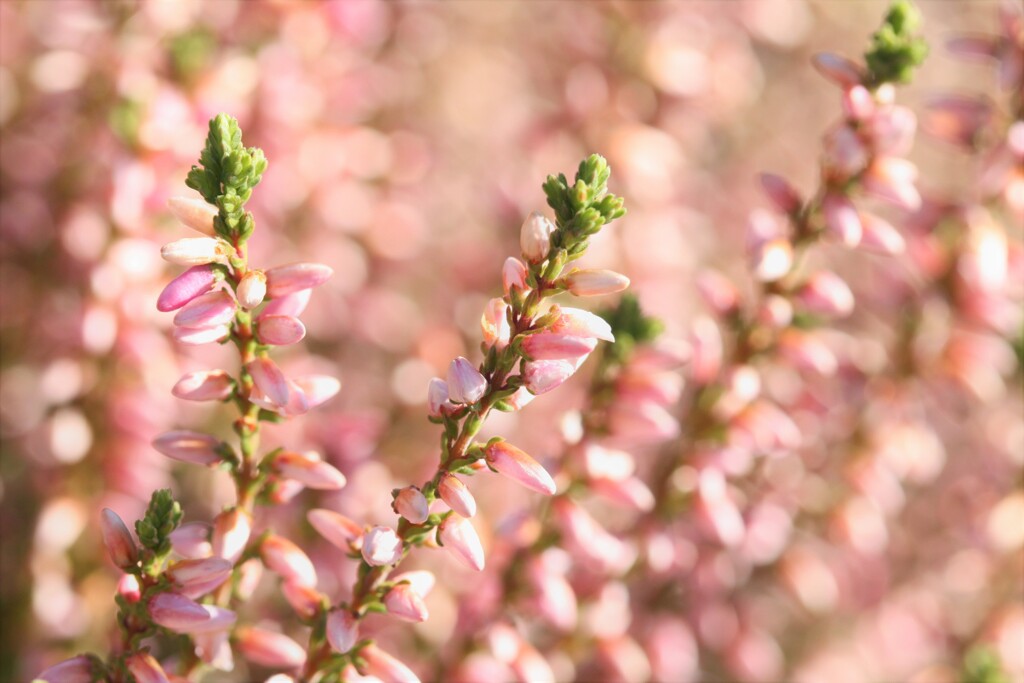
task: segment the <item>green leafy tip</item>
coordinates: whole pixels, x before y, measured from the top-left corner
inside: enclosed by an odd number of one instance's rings
[[[960,683],[1009,683],[1009,679],[1002,669],[998,656],[991,648],[983,646],[977,646],[970,649],[964,657],[960,679]]]
[[[626,361],[636,345],[651,342],[659,336],[664,328],[663,323],[658,319],[644,314],[636,297],[631,294],[624,294],[616,306],[597,313],[609,323],[615,340],[607,349],[609,357],[620,363]]]
[[[162,489],[153,492],[145,516],[136,522],[135,527],[137,535],[141,544],[158,556],[164,555],[170,551],[171,545],[169,536],[178,526],[182,520],[183,514],[180,504],[174,499],[169,489]]]
[[[605,158],[595,153],[581,162],[571,186],[564,174],[549,175],[542,186],[547,198],[547,202],[555,212],[558,231],[553,237],[553,246],[565,248],[573,258],[583,250],[577,245],[583,245],[588,237],[596,233],[606,224],[624,215],[625,211],[623,199],[609,193],[607,185],[611,170]]]
[[[922,64],[929,51],[926,41],[919,36],[914,35],[920,24],[921,17],[920,13],[910,0],[894,0],[880,28],[872,35],[870,44],[865,57],[869,72],[869,84],[874,87],[887,83],[908,83],[912,78],[914,69]]]

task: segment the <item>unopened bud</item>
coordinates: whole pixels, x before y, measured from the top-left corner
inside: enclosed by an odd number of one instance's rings
[[[104,544],[107,549],[108,553],[115,565],[123,569],[127,569],[136,566],[138,559],[138,551],[134,540],[128,528],[117,514],[108,508],[104,508],[101,513],[101,530]]]
[[[253,309],[261,304],[266,296],[267,288],[267,279],[265,274],[260,270],[248,270],[242,278],[237,288],[236,293],[239,302],[242,307],[247,310]]]
[[[545,260],[551,248],[551,235],[556,231],[556,226],[548,219],[538,212],[532,212],[524,222],[521,228],[520,243],[523,256],[528,262],[536,264]]]

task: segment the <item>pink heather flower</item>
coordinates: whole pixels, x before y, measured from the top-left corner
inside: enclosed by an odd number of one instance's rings
[[[326,265],[314,263],[296,263],[283,266],[274,267],[266,271],[267,295],[275,299],[302,290],[306,290],[320,285],[327,281],[333,274],[333,270]]]
[[[528,271],[525,265],[520,261],[513,257],[508,257],[503,265],[502,274],[503,286],[506,294],[510,293],[513,287],[518,289],[522,292],[528,289],[527,281]]]
[[[327,602],[326,597],[314,588],[297,582],[285,580],[281,586],[282,592],[286,599],[299,616],[304,619],[311,619]]]
[[[294,452],[282,452],[275,456],[273,462],[273,469],[282,477],[300,482],[308,488],[323,490],[337,490],[343,488],[347,482],[345,476],[336,468],[320,459],[319,455],[314,452],[302,454]]]
[[[596,346],[597,340],[563,334],[543,333],[526,336],[522,344],[523,352],[532,360],[565,360],[576,359],[590,354]]]
[[[530,263],[536,264],[542,262],[546,259],[551,248],[551,235],[556,231],[556,226],[548,219],[538,212],[534,211],[527,218],[522,225],[520,235],[520,245],[524,259]]]
[[[466,485],[454,475],[447,473],[441,477],[438,486],[438,492],[441,499],[454,511],[461,516],[467,518],[473,517],[476,512],[476,501]]]
[[[534,593],[532,602],[538,613],[557,629],[564,632],[571,632],[577,627],[578,605],[575,593],[565,577],[569,562],[564,552],[556,549],[550,549],[530,560],[526,566],[526,574]]]
[[[224,370],[212,370],[208,371],[199,371],[188,373],[181,377],[171,390],[174,396],[181,399],[195,401],[224,400],[230,397],[233,391],[234,383],[230,376]]]
[[[474,403],[482,398],[486,392],[488,387],[486,378],[466,359],[460,356],[451,362],[447,376],[447,383],[450,399],[453,403]]]
[[[186,226],[212,238],[216,235],[214,227],[214,219],[219,213],[218,208],[206,202],[202,199],[189,197],[171,197],[167,204],[169,209],[176,218]]]
[[[165,574],[178,588],[181,593],[187,597],[194,598],[201,596],[222,584],[231,574],[233,564],[224,558],[216,557],[209,557],[201,559],[187,559],[175,563],[166,570]]]
[[[595,314],[585,310],[571,307],[558,306],[552,307],[552,311],[559,314],[555,321],[549,328],[551,332],[590,339],[596,339],[610,342],[614,342],[614,336],[607,321]]]
[[[241,601],[249,600],[254,593],[263,575],[263,570],[264,566],[261,560],[257,558],[253,558],[244,562],[237,567],[238,577],[235,587],[235,593]]]
[[[490,300],[485,308],[481,318],[481,328],[484,344],[488,347],[496,346],[501,349],[508,345],[510,334],[510,329],[507,317],[508,306],[501,298],[495,298]]]
[[[637,642],[626,635],[617,637],[599,640],[598,651],[600,660],[611,674],[614,680],[629,681],[651,681],[651,666],[646,654]]]
[[[237,614],[232,610],[208,604],[199,605],[207,612],[209,619],[183,630],[191,635],[205,633],[222,632],[227,631],[233,627],[237,620]]]
[[[245,368],[251,376],[255,385],[266,397],[271,403],[279,407],[288,407],[292,392],[287,379],[274,361],[267,357],[260,357],[248,363]]]
[[[197,238],[186,238],[164,245],[161,249],[161,257],[165,260],[176,265],[192,266],[224,261],[230,252],[230,247],[223,241],[210,237],[199,237]]]
[[[147,652],[138,652],[125,659],[125,666],[132,675],[137,683],[170,683],[166,673],[156,659]]]
[[[630,441],[636,443],[653,443],[673,438],[680,433],[680,424],[663,406],[650,402],[616,403],[609,415],[609,430],[618,441]]]
[[[477,571],[482,571],[484,567],[484,552],[478,535],[470,522],[456,513],[452,513],[443,520],[439,527],[438,538],[442,545],[457,559],[468,567]]]
[[[921,198],[915,186],[917,175],[917,169],[914,164],[904,159],[895,157],[877,157],[863,176],[865,190],[881,199],[891,202],[905,209],[913,211],[920,207]]]
[[[760,323],[774,329],[781,329],[789,326],[793,317],[793,310],[792,305],[789,300],[782,296],[775,294],[766,296],[758,310],[757,318]]]
[[[527,681],[534,683],[557,683],[557,679],[549,664],[539,652],[528,643],[524,641],[510,665],[515,675],[516,680]]]
[[[163,313],[179,309],[197,297],[209,291],[215,284],[217,276],[209,264],[191,267],[169,283],[159,295],[156,308]]]
[[[666,406],[674,404],[681,397],[683,386],[683,378],[675,372],[652,372],[646,371],[632,372],[627,369],[626,373],[621,374],[616,383],[616,390],[621,397],[644,402],[651,402]]]
[[[845,90],[842,97],[842,107],[847,118],[858,123],[866,120],[876,112],[876,102],[870,91],[862,85],[856,85]]]
[[[428,414],[433,417],[441,417],[450,409],[454,407],[450,401],[448,387],[447,383],[440,379],[435,377],[430,380],[428,384]]]
[[[48,668],[36,676],[32,681],[42,681],[46,683],[91,683],[95,680],[97,672],[95,671],[93,659],[86,655],[80,655],[60,662]]]
[[[759,177],[763,189],[775,206],[784,213],[789,214],[798,211],[802,205],[802,200],[797,191],[784,179],[780,176],[768,173],[762,173]]]
[[[236,310],[236,303],[229,293],[223,290],[219,290],[201,295],[192,300],[177,312],[173,320],[176,326],[191,328],[206,328],[219,326],[229,323],[234,317]]]
[[[524,385],[531,394],[538,395],[543,394],[556,388],[562,384],[576,372],[578,366],[574,363],[562,360],[547,360],[543,361],[536,361],[524,362],[522,368]]]
[[[867,165],[870,159],[869,153],[860,137],[849,127],[843,125],[835,128],[826,134],[823,143],[824,164],[828,172],[836,175],[842,179],[850,178],[860,173]]]
[[[543,494],[553,495],[556,489],[554,481],[545,469],[536,461],[521,450],[504,441],[498,441],[488,446],[485,451],[486,462],[501,474],[533,490]]]
[[[260,317],[256,325],[256,336],[258,341],[263,344],[280,346],[293,344],[302,340],[306,334],[306,328],[298,318],[280,315]]]
[[[242,627],[235,630],[235,640],[238,649],[246,659],[261,666],[272,668],[284,668],[289,669],[301,667],[306,662],[306,652],[304,648],[286,635],[264,629],[253,627]]]
[[[635,553],[628,546],[606,530],[592,516],[576,503],[566,498],[559,497],[553,500],[552,509],[565,536],[569,548],[584,561],[591,563],[600,571],[611,572],[623,571],[633,563]]]
[[[969,148],[973,146],[981,130],[990,123],[993,108],[989,102],[972,97],[957,95],[942,95],[931,100],[928,104],[928,113],[923,122],[924,128],[928,134],[951,143]]]
[[[431,592],[435,585],[436,579],[432,572],[425,570],[413,570],[397,574],[392,576],[390,580],[395,583],[408,582],[418,595],[425,597]]]
[[[371,566],[384,566],[397,563],[403,555],[403,543],[394,530],[381,526],[375,526],[365,532],[363,536],[361,552],[364,560]]]
[[[306,289],[294,292],[268,302],[261,312],[259,317],[274,315],[286,315],[297,317],[301,315],[305,310],[311,298],[312,290]]]
[[[203,606],[184,596],[177,593],[166,592],[155,595],[149,602],[148,609],[150,616],[155,623],[176,632],[185,632],[210,620],[211,616]]]
[[[889,156],[899,156],[908,153],[911,149],[916,131],[916,117],[910,109],[900,106],[886,107],[874,115],[868,123],[868,132],[873,142],[875,155]]]
[[[421,490],[413,485],[400,490],[394,499],[393,506],[394,510],[411,524],[418,525],[423,524],[429,516],[429,505]]]
[[[420,683],[420,679],[404,664],[372,643],[359,651],[365,666],[358,672],[365,676],[371,676],[390,683]]]
[[[696,505],[697,520],[710,535],[724,545],[730,547],[738,545],[743,539],[745,532],[744,522],[737,507],[729,495],[725,478],[719,470],[707,468],[700,473]]]
[[[172,459],[188,463],[212,466],[219,464],[223,459],[216,450],[223,445],[221,441],[212,436],[196,432],[184,430],[165,432],[152,442],[153,447],[162,454]]]
[[[508,398],[504,399],[504,403],[509,406],[512,410],[516,411],[520,410],[531,402],[536,397],[526,386],[522,386]],[[541,361],[543,363],[549,361]]]
[[[339,393],[341,386],[341,381],[334,377],[327,375],[313,374],[296,377],[292,380],[293,388],[297,387],[304,398],[307,409],[312,409],[325,403]]]
[[[601,296],[615,293],[625,290],[630,284],[629,278],[617,272],[605,269],[586,269],[582,270],[574,270],[562,280],[571,293],[577,296]]]
[[[779,279],[788,273],[792,267],[793,261],[793,251],[791,242],[784,238],[777,238],[765,242],[755,249],[753,253],[752,265],[756,278],[763,282],[771,282]]]
[[[828,271],[821,271],[810,276],[797,295],[798,300],[805,310],[821,315],[831,317],[844,317],[850,314],[853,310],[855,303],[853,294],[844,280],[833,273]]]
[[[134,540],[129,530],[120,517],[113,511],[108,508],[104,508],[101,513],[101,531],[104,544],[112,561],[121,569],[127,569],[136,565],[138,560],[138,551]]]
[[[813,66],[825,77],[843,88],[850,88],[863,82],[865,76],[861,68],[853,62],[845,58],[832,53],[818,53],[812,59]]]
[[[649,512],[654,508],[655,502],[654,495],[646,485],[639,479],[635,477],[630,477],[621,480],[611,479],[595,479],[590,482],[592,490],[612,502],[638,512]]]
[[[788,329],[782,333],[777,344],[780,355],[799,369],[812,371],[827,376],[834,374],[838,368],[838,361],[829,347],[816,335],[795,329]]]
[[[293,542],[281,536],[275,535],[269,535],[260,545],[260,554],[264,563],[268,568],[281,576],[286,580],[310,587],[315,587],[317,583],[317,576],[314,566],[306,554]]]
[[[720,369],[722,361],[723,347],[721,333],[714,321],[705,316],[700,316],[693,321],[690,341],[692,350],[691,363],[691,374],[693,381],[699,384],[706,384],[715,379]]]
[[[128,603],[133,604],[141,601],[141,587],[137,577],[132,574],[123,574],[118,582],[117,591],[118,595],[125,599]]]
[[[231,671],[234,667],[234,660],[228,633],[222,630],[205,633],[196,633],[190,634],[196,647],[196,655],[203,661],[219,671]]]
[[[181,343],[191,345],[200,345],[217,342],[227,338],[230,333],[230,326],[226,324],[205,328],[175,327],[172,332],[174,339]]]
[[[849,248],[856,247],[860,243],[862,236],[862,226],[860,217],[854,205],[846,196],[834,192],[830,192],[825,195],[823,202],[823,212],[827,232]]]
[[[624,480],[633,474],[636,468],[636,464],[632,455],[626,451],[610,448],[597,444],[588,442],[582,445],[580,449],[576,452],[581,461],[582,466],[588,478],[595,479],[604,478],[614,480]]]
[[[331,611],[327,617],[326,626],[326,634],[328,642],[335,651],[344,654],[351,650],[359,638],[357,619],[348,611],[343,609]]]
[[[263,271],[254,269],[246,272],[237,286],[236,293],[239,303],[244,309],[249,310],[255,308],[261,304],[266,297],[267,287],[267,278]]]
[[[351,550],[354,543],[362,537],[363,528],[352,520],[338,513],[324,509],[312,509],[307,514],[307,519],[317,532],[332,544],[341,549],[347,551]]]
[[[731,315],[739,309],[740,295],[738,290],[733,282],[717,271],[711,270],[703,270],[697,275],[695,283],[698,292],[707,305],[717,314],[721,316]]]
[[[213,555],[227,559],[233,563],[239,558],[248,542],[252,527],[252,520],[247,513],[238,508],[232,508],[221,513],[215,519],[212,539]]]
[[[413,622],[423,622],[429,618],[429,613],[421,597],[409,583],[399,583],[389,590],[383,601],[388,613],[402,619]]]
[[[210,542],[211,528],[209,524],[192,522],[182,525],[173,531],[169,536],[174,552],[187,559],[199,559],[210,556],[212,552],[212,546]]]

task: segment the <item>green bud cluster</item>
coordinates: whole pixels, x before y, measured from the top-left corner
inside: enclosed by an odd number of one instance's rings
[[[626,211],[623,199],[608,192],[607,184],[611,170],[605,158],[594,153],[580,163],[574,181],[571,185],[564,174],[549,175],[543,185],[549,206],[554,210],[558,229],[552,236],[552,247],[564,249],[569,259],[577,258],[586,249],[586,239],[597,232],[606,224],[624,215]]]
[[[963,683],[1009,683],[1009,678],[1003,670],[998,655],[990,648],[977,646],[970,649],[965,655],[959,681]]]
[[[623,363],[628,359],[636,345],[651,342],[661,334],[664,328],[663,323],[658,319],[644,314],[636,297],[631,294],[624,294],[616,306],[596,312],[608,322],[616,340],[605,349],[607,357],[618,363]]]
[[[178,526],[182,520],[183,514],[180,504],[174,499],[169,489],[161,489],[153,492],[145,516],[135,523],[135,530],[141,544],[158,556],[164,555],[170,551],[171,547],[169,536]]]
[[[868,82],[871,86],[876,87],[885,83],[906,83],[911,80],[914,69],[922,64],[928,53],[928,46],[925,40],[919,36],[914,35],[919,26],[921,18],[920,13],[910,0],[896,0],[891,6],[880,28],[872,35],[870,45],[864,57],[869,71]]]
[[[206,201],[218,207],[219,213],[214,222],[217,234],[232,242],[243,243],[250,237],[255,226],[252,214],[244,210],[245,203],[250,199],[253,188],[259,183],[267,166],[267,161],[262,151],[254,147],[247,148],[243,146],[241,132],[237,120],[225,114],[219,114],[210,121],[208,135],[197,166],[193,165],[186,178],[186,185],[198,191]]]

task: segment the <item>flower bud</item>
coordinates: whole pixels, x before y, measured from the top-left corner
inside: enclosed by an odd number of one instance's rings
[[[842,99],[842,107],[847,118],[856,122],[862,122],[866,120],[874,114],[876,110],[876,103],[870,91],[862,85],[856,85],[845,90]]]
[[[177,196],[169,199],[167,205],[172,214],[182,223],[186,226],[211,237],[215,237],[214,219],[219,213],[218,208],[199,198]]]
[[[375,644],[371,644],[359,651],[365,666],[359,670],[360,674],[377,678],[388,683],[420,683],[420,679],[404,664],[379,648]]]
[[[553,495],[556,489],[554,481],[545,469],[536,461],[521,450],[504,441],[498,441],[488,446],[485,451],[486,463],[501,474],[533,490],[543,494]]]
[[[311,298],[312,290],[306,289],[297,291],[269,301],[260,313],[260,317],[272,315],[286,315],[297,317],[301,315],[305,310]]]
[[[514,411],[520,410],[531,402],[535,398],[535,394],[530,391],[525,385],[518,389],[509,397],[504,399],[504,403]],[[554,362],[558,361],[541,361],[541,363]]]
[[[428,414],[433,417],[441,417],[450,409],[454,407],[449,398],[448,384],[436,377],[430,380],[428,384]]]
[[[232,628],[237,620],[237,614],[232,610],[208,604],[199,605],[206,611],[209,617],[208,620],[186,628],[182,630],[191,635],[209,633],[224,632]]]
[[[473,517],[476,512],[476,503],[472,494],[464,483],[455,476],[446,472],[441,478],[438,485],[438,492],[441,499],[454,511],[461,516],[467,518]]]
[[[313,452],[302,454],[294,452],[281,452],[274,457],[272,467],[280,476],[297,481],[310,488],[321,490],[337,490],[343,488],[346,483],[346,478],[341,472],[328,463],[321,460],[317,454]]]
[[[447,383],[450,399],[455,403],[474,403],[482,398],[486,392],[488,387],[486,378],[466,359],[460,356],[451,362],[447,375]]]
[[[541,333],[526,336],[522,345],[524,353],[532,360],[573,360],[589,355],[596,346],[597,340],[561,334]]]
[[[293,542],[281,536],[271,534],[260,545],[260,554],[264,564],[271,570],[280,575],[286,580],[310,587],[315,587],[317,583],[317,575],[314,567],[308,556]]]
[[[778,341],[778,348],[780,356],[787,360],[799,369],[812,371],[827,376],[834,374],[838,368],[838,361],[829,347],[816,335],[795,329],[788,329],[783,332]]]
[[[156,308],[163,313],[179,309],[194,299],[210,290],[216,282],[216,274],[209,264],[191,267],[187,270],[170,282],[159,295]]]
[[[237,287],[236,293],[239,303],[244,309],[248,310],[258,307],[263,301],[267,292],[267,278],[264,272],[260,270],[250,270],[245,273]]]
[[[510,336],[510,329],[507,317],[508,307],[501,298],[495,298],[490,300],[485,308],[481,318],[481,327],[484,344],[488,347],[496,346],[499,350],[507,346]]]
[[[394,530],[381,526],[375,526],[364,533],[361,551],[363,558],[370,566],[382,566],[394,564],[401,560],[403,553],[403,543]]]
[[[888,201],[905,209],[913,211],[920,207],[921,198],[915,186],[918,172],[914,164],[904,159],[895,157],[878,157],[872,163],[863,177],[864,186],[865,190],[883,200]]]
[[[299,319],[291,316],[273,315],[260,318],[256,325],[256,336],[258,341],[263,344],[280,346],[293,344],[299,342],[305,337],[306,329]]]
[[[177,632],[185,632],[210,620],[211,616],[203,606],[180,594],[168,592],[158,594],[151,599],[148,606],[148,611],[153,621],[159,625]]]
[[[853,62],[841,56],[831,53],[820,53],[813,56],[812,63],[816,70],[832,82],[844,88],[850,88],[860,84],[865,78],[861,68]]]
[[[402,619],[413,622],[423,622],[429,618],[429,613],[420,595],[407,583],[399,583],[389,590],[383,601],[388,613]]]
[[[638,443],[652,443],[673,438],[679,434],[680,426],[677,420],[662,406],[651,402],[637,403],[616,404],[608,417],[610,431],[617,440]]]
[[[231,396],[234,385],[232,378],[223,370],[194,371],[182,376],[174,386],[171,391],[174,396],[181,399],[197,401],[218,400],[225,400]]]
[[[793,213],[799,210],[802,204],[802,200],[796,190],[783,177],[768,173],[762,173],[759,177],[762,187],[769,198],[779,210],[787,214]]]
[[[212,552],[212,546],[209,540],[211,529],[210,524],[200,523],[188,523],[177,527],[169,536],[174,552],[188,559],[199,559],[210,556]]]
[[[183,344],[192,345],[201,345],[211,343],[219,342],[227,338],[230,333],[230,326],[226,324],[204,328],[175,327],[171,333],[175,340]]]
[[[291,396],[291,390],[287,379],[277,365],[269,358],[264,356],[251,361],[245,366],[255,385],[266,397],[271,403],[279,407],[287,407]]]
[[[758,322],[771,328],[778,330],[789,326],[792,321],[793,315],[793,309],[792,305],[788,299],[778,294],[772,294],[765,297],[757,313]]]
[[[513,257],[508,257],[503,265],[502,274],[503,285],[505,293],[509,294],[513,288],[517,288],[522,292],[528,289],[527,281],[528,271],[525,265],[520,261]]]
[[[824,165],[827,172],[836,175],[842,179],[850,178],[861,172],[866,166],[870,159],[870,155],[861,138],[852,129],[845,125],[841,125],[828,132],[823,141],[823,148]]]
[[[304,619],[312,619],[326,602],[326,597],[314,588],[297,582],[287,580],[282,583],[282,592],[286,599],[299,616]]]
[[[321,405],[337,395],[341,387],[341,381],[334,377],[327,375],[314,374],[295,377],[292,381],[293,386],[298,388],[303,396],[308,410]]]
[[[546,360],[544,361],[531,361],[523,363],[523,375],[524,385],[531,394],[538,395],[548,392],[559,386],[575,373],[578,366],[574,363],[562,360]]]
[[[135,566],[138,561],[138,551],[134,540],[130,532],[120,517],[114,512],[108,508],[104,508],[101,513],[101,530],[104,544],[112,561],[121,569],[127,569]]]
[[[417,525],[423,524],[429,516],[429,505],[421,490],[413,485],[400,490],[394,499],[392,507],[396,512],[412,524]]]
[[[227,324],[233,319],[236,311],[236,304],[233,298],[224,290],[204,294],[197,297],[184,306],[175,316],[173,321],[176,326],[191,328],[209,328]]]
[[[863,228],[863,234],[861,245],[865,250],[891,255],[901,254],[905,251],[906,245],[905,240],[897,229],[888,222],[875,215],[867,213],[861,213],[860,218]]]
[[[425,597],[431,592],[436,583],[436,578],[432,572],[425,570],[412,570],[393,575],[390,580],[395,583],[408,582],[418,595]]]
[[[92,683],[96,678],[97,673],[93,658],[86,655],[80,655],[61,662],[44,670],[33,679],[33,683],[40,681],[47,683]]]
[[[555,320],[550,326],[550,332],[590,339],[596,339],[610,342],[614,342],[614,336],[608,322],[599,316],[589,311],[571,307],[557,306],[552,308],[551,312],[556,314]]]
[[[296,263],[283,266],[274,267],[266,271],[266,277],[267,295],[275,299],[302,290],[310,289],[326,282],[333,275],[333,270],[326,265],[314,263]]]
[[[708,316],[700,316],[693,321],[690,341],[692,352],[690,368],[693,381],[701,385],[710,383],[717,375],[722,364],[723,346],[720,328]]]
[[[347,551],[351,550],[353,544],[361,538],[363,533],[362,527],[352,520],[338,513],[324,509],[312,509],[307,514],[307,519],[317,532],[332,544],[341,549]]]
[[[304,648],[286,635],[264,629],[253,627],[243,627],[235,630],[235,638],[238,649],[245,658],[256,664],[270,668],[284,668],[289,669],[301,667],[306,662],[306,652]]]
[[[630,477],[621,480],[605,479],[595,479],[590,482],[591,488],[598,494],[603,496],[610,501],[631,510],[639,512],[648,512],[653,510],[655,502],[654,495],[643,481],[635,477]]]
[[[829,317],[844,317],[850,314],[853,310],[855,303],[853,294],[844,280],[833,273],[826,271],[822,271],[812,275],[798,293],[797,297],[803,308],[810,312]]]
[[[695,283],[698,292],[707,305],[717,314],[722,316],[731,314],[739,310],[740,296],[735,284],[719,272],[712,270],[702,270],[697,276]]]
[[[860,243],[862,236],[862,226],[860,217],[854,205],[846,196],[832,192],[828,192],[823,199],[823,211],[826,229],[829,234],[836,238],[844,245],[851,248],[855,247]]]
[[[615,293],[625,290],[630,284],[629,278],[614,271],[603,269],[588,269],[584,270],[575,270],[562,280],[572,294],[579,296],[601,296]]]
[[[222,241],[211,237],[200,237],[198,238],[185,238],[164,245],[161,249],[161,256],[164,260],[177,265],[192,266],[224,261],[228,254],[229,246]]]
[[[141,599],[141,587],[137,577],[133,574],[125,574],[122,575],[118,582],[117,589],[117,594],[131,604],[138,603]]]
[[[201,559],[187,559],[175,563],[166,570],[165,574],[178,588],[180,593],[191,598],[196,598],[206,594],[226,581],[233,569],[233,564],[224,558],[216,557],[209,557]]]
[[[231,508],[220,513],[215,520],[212,541],[214,555],[227,559],[233,563],[239,558],[248,542],[252,527],[252,521],[248,514],[239,508]]]
[[[137,683],[170,683],[167,675],[159,663],[152,655],[147,652],[137,652],[125,659],[125,666],[132,675]]]
[[[178,430],[165,433],[157,437],[152,443],[153,447],[162,454],[172,459],[188,463],[212,466],[219,464],[223,459],[217,451],[222,445],[221,441],[210,435],[184,430]]]
[[[779,279],[789,272],[793,263],[793,252],[792,245],[788,239],[782,238],[777,238],[765,242],[755,249],[753,256],[753,268],[757,279],[763,282],[771,282]]]
[[[546,259],[551,248],[551,236],[556,230],[556,226],[548,219],[536,211],[530,214],[521,226],[520,243],[523,256],[529,263],[540,263]]]
[[[342,609],[330,611],[326,623],[326,636],[329,644],[336,651],[343,654],[351,650],[359,639],[358,626],[358,621],[349,611]]]
[[[466,519],[454,513],[446,517],[439,527],[438,538],[442,545],[457,559],[468,567],[477,571],[482,571],[484,567],[484,552],[479,538],[471,523]]]

